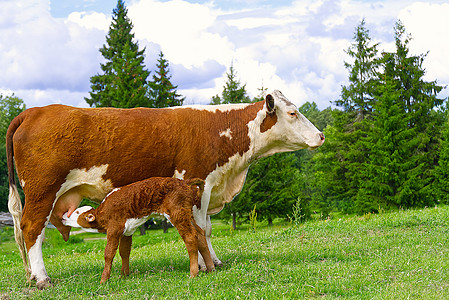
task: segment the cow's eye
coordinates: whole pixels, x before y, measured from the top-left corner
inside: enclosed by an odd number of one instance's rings
[[[291,111],[290,113],[289,111],[289,115],[293,117],[297,116],[296,115],[296,112],[295,111]]]

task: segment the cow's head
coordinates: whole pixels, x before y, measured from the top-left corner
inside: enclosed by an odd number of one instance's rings
[[[280,91],[276,90],[266,96],[264,109],[267,115],[260,126],[261,137],[264,141],[260,144],[267,149],[260,149],[261,156],[267,156],[275,153],[282,152],[293,151],[307,148],[312,150],[317,148],[323,144],[325,139],[323,133],[318,130],[310,121],[299,112],[295,105],[288,100]]]

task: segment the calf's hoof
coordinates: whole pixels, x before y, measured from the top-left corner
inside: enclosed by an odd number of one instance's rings
[[[41,290],[51,287],[53,287],[53,283],[52,285],[50,278],[49,279],[48,277],[43,280],[38,281],[36,284],[37,288]]]

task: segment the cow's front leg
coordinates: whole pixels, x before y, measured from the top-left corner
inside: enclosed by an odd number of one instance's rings
[[[212,231],[212,225],[211,223],[210,216],[206,216],[205,219],[205,226],[204,228],[202,227],[205,232],[207,244],[213,261],[215,266],[219,267],[223,266],[222,262],[219,260],[212,246],[210,239]],[[200,268],[203,272],[207,270],[206,265],[203,258],[200,253],[198,260],[200,261],[198,261]]]
[[[221,267],[223,265],[222,263],[218,258],[212,246],[211,241],[212,226],[210,216],[207,216],[206,219],[206,229],[205,231],[206,239],[209,249],[211,256],[215,266]]]

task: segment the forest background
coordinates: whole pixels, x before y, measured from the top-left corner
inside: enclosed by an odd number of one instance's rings
[[[307,102],[298,109],[327,136],[325,144],[316,151],[302,150],[295,152],[278,154],[259,160],[251,166],[244,186],[241,192],[218,216],[231,221],[234,228],[241,222],[249,221],[251,213],[271,224],[275,218],[288,218],[294,210],[301,220],[306,220],[314,214],[325,220],[335,214],[360,214],[418,207],[432,206],[449,203],[449,132],[447,99],[438,99],[438,93],[444,88],[435,81],[429,82],[424,80],[425,70],[422,66],[427,54],[412,55],[409,51],[409,44],[412,38],[398,19],[394,29],[395,52],[382,51],[379,43],[373,43],[363,19],[354,31],[353,43],[346,51],[348,59],[345,65],[349,75],[349,85],[341,87],[341,98],[333,101],[327,109],[319,110],[315,102]],[[177,85],[172,85],[169,64],[161,51],[153,75],[143,64],[145,49],[140,49],[134,38],[132,21],[128,18],[125,4],[119,0],[115,9],[105,44],[100,50],[105,60],[101,65],[102,73],[91,77],[91,93],[85,100],[91,107],[152,107],[156,108],[182,105],[185,98],[177,92]],[[11,120],[26,108],[22,99],[13,95],[0,95],[0,211],[7,211],[7,199],[9,191],[6,161],[5,138],[7,128]],[[211,105],[230,103],[248,103],[262,100],[267,90],[263,85],[259,90],[259,96],[250,99],[231,62],[222,94],[211,97]]]

